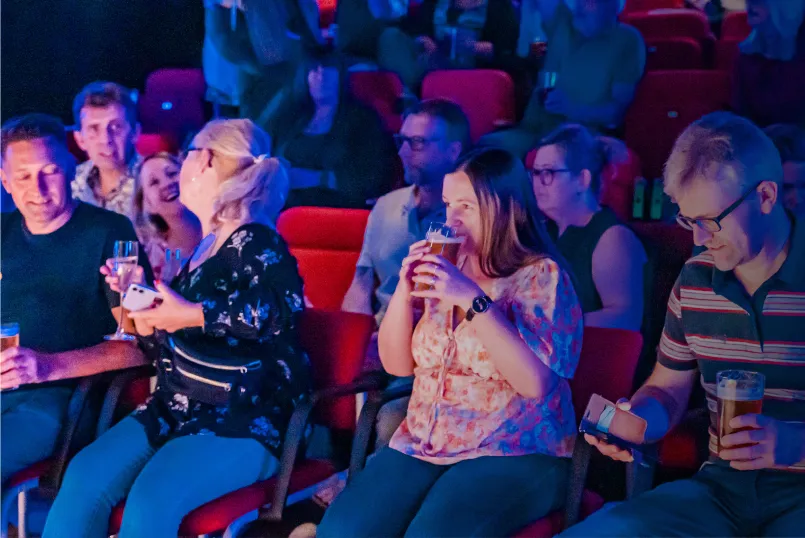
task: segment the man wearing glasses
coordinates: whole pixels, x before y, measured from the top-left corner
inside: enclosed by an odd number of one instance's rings
[[[669,483],[589,519],[566,532],[563,536],[801,536],[805,519],[805,255],[805,221],[785,212],[782,201],[783,172],[779,152],[765,134],[748,120],[722,111],[704,117],[689,127],[677,141],[665,169],[665,190],[680,206],[679,223],[693,232],[694,242],[708,250],[687,262],[673,289],[654,373],[629,402],[631,411],[647,420],[646,442],[657,442],[682,419],[693,385],[699,378],[706,392],[711,416],[710,459],[692,479]],[[730,427],[744,430],[717,438],[715,375],[722,370],[757,371],[765,376],[766,384],[761,414],[742,415],[731,420]],[[632,453],[584,436],[604,454],[620,461],[632,461]]]
[[[442,185],[444,176],[453,171],[460,155],[469,148],[469,123],[462,110],[454,103],[440,99],[422,101],[407,111],[399,134],[395,136],[408,187],[396,190],[380,198],[369,216],[362,251],[358,260],[355,276],[342,305],[342,310],[374,315],[379,325],[398,282],[401,265],[411,244],[424,238],[431,222],[444,222],[446,218],[445,207],[442,198]],[[367,368],[382,369],[377,352],[376,333],[367,355]],[[379,438],[388,440],[400,421],[381,420],[381,426],[387,422],[391,431],[378,431]],[[398,402],[407,407],[407,399]]]

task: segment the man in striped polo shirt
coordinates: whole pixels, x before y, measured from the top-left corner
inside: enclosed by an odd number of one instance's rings
[[[651,377],[624,407],[647,419],[646,441],[656,442],[681,420],[695,382],[700,379],[708,394],[711,416],[715,418],[715,380],[717,371],[732,369],[758,371],[767,377],[762,414],[736,417],[731,426],[754,428],[723,437],[721,452],[711,437],[711,459],[692,479],[673,482],[593,516],[562,536],[803,536],[805,532],[805,219],[795,220],[782,208],[783,173],[779,153],[763,132],[749,121],[722,111],[701,118],[680,136],[665,167],[665,190],[680,206],[679,223],[693,232],[695,244],[708,250],[688,262],[679,277],[670,298],[656,367]],[[602,453],[620,461],[631,461],[632,454],[586,436]]]

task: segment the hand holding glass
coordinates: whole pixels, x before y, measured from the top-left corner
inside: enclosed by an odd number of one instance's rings
[[[5,323],[0,326],[0,350],[10,349],[12,348],[19,347],[19,323]]]
[[[105,336],[105,340],[122,341],[131,341],[135,339],[135,336],[125,333],[123,326],[123,320],[124,314],[122,304],[125,291],[129,288],[135,271],[138,265],[139,244],[135,241],[118,241],[114,243],[113,264],[113,273],[118,279],[118,285],[120,292],[120,298],[121,308],[117,331],[112,335]]]
[[[760,414],[762,410],[763,399],[765,387],[765,377],[760,373],[738,370],[729,370],[717,372],[717,420],[719,452],[721,448],[721,440],[724,436],[752,428],[731,428],[730,423],[734,417],[749,414]],[[741,445],[730,449],[739,448],[748,445]]]
[[[443,223],[437,223],[435,222],[430,225],[426,238],[429,244],[430,250],[430,254],[442,256],[455,266],[457,264],[459,251],[463,241],[463,237],[457,237],[455,229]],[[415,286],[415,291],[423,291],[432,289],[431,285],[425,284],[418,282]]]

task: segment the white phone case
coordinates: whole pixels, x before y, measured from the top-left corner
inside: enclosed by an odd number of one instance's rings
[[[130,312],[136,312],[150,307],[156,302],[162,299],[161,294],[155,290],[143,285],[135,284],[131,284],[124,296],[122,304],[123,308]]]

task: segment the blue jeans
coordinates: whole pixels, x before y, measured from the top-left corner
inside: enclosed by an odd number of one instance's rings
[[[379,451],[352,483],[337,497],[327,511],[317,531],[317,538],[388,537],[446,537],[451,536],[472,537],[507,536],[518,529],[560,507],[564,501],[569,461],[540,454],[520,456],[483,457],[448,465],[435,465],[401,453],[390,447]]]
[[[805,535],[805,475],[779,471],[737,471],[722,465],[707,465],[692,478],[665,484],[630,501],[618,504],[608,510],[590,517],[561,535],[567,537],[639,536],[643,537],[676,536],[753,536],[776,537]]]
[[[3,485],[10,476],[27,467],[52,455],[61,430],[71,393],[70,388],[60,387],[46,387],[5,392],[0,399],[2,403],[2,416],[0,420],[2,442],[0,446],[2,452],[0,462]]]
[[[255,439],[222,438],[210,435],[196,435],[176,438],[157,450],[149,444],[143,427],[131,417],[123,420],[76,456],[69,465],[64,481],[46,522],[43,537],[106,537],[112,508],[128,496],[119,537],[126,538],[176,536],[183,517],[197,507],[225,494],[271,476],[277,471],[278,461]]]

